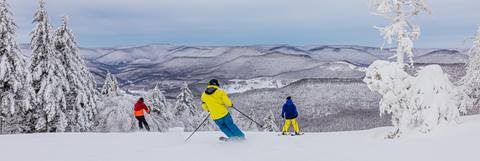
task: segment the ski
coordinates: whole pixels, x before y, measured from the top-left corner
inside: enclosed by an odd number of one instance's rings
[[[283,134],[281,133],[276,135],[281,136],[294,136],[303,135],[306,133],[300,132],[302,133],[294,134],[296,133],[291,133]]]
[[[285,134],[279,133],[278,136],[289,136],[293,134],[291,133],[287,133]]]
[[[222,136],[218,138],[220,139],[218,140],[225,142],[226,142],[230,139],[229,138]]]
[[[291,136],[295,136],[304,135],[306,133],[301,132],[303,133],[294,134],[296,133],[291,134]]]

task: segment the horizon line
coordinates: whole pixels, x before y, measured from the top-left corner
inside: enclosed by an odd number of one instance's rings
[[[129,48],[134,48],[145,47],[155,45],[169,45],[174,46],[197,47],[241,47],[264,46],[287,46],[296,47],[319,46],[329,46],[336,47],[334,46],[343,47],[354,46],[358,47],[362,47],[373,48],[382,49],[382,47],[380,46],[370,46],[366,45],[350,44],[315,44],[305,44],[301,45],[291,44],[274,43],[270,44],[240,44],[236,45],[230,44],[220,45],[222,44],[214,45],[205,45],[197,44],[199,45],[189,44],[179,44],[169,43],[151,42],[153,43],[135,44],[116,45],[108,46],[76,46],[80,49],[96,49]],[[445,48],[439,47],[415,47],[412,49],[468,49],[471,47],[460,48],[462,47],[443,47]],[[19,43],[20,47],[27,45],[29,45],[32,43]],[[393,49],[396,47],[383,47],[383,49]]]

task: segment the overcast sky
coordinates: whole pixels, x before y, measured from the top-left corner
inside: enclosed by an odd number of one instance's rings
[[[288,44],[297,45],[320,44],[381,46],[382,41],[376,30],[371,27],[375,25],[382,26],[389,22],[381,17],[371,15],[367,0],[47,0],[47,8],[51,20],[55,28],[59,25],[60,16],[65,15],[70,17],[71,27],[76,34],[80,46],[89,47],[101,47],[148,44],[153,43],[164,43],[182,45],[239,45],[262,44]],[[468,43],[464,43],[476,30],[480,22],[480,0],[427,0],[433,11],[432,15],[423,15],[413,20],[422,27],[422,35],[420,40],[416,41],[416,47],[467,47]],[[33,27],[32,16],[37,7],[37,0],[8,0],[11,5],[19,27],[18,36],[21,43],[29,42],[29,34]]]

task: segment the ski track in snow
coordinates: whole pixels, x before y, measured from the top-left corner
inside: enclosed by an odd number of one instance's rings
[[[279,136],[275,133],[247,132],[248,141],[240,142],[231,142],[227,143],[218,141],[221,132],[200,132],[194,135],[189,142],[185,143],[184,140],[189,133],[178,132],[158,133],[135,132],[131,133],[72,133],[40,134],[6,135],[0,136],[0,155],[3,161],[227,161],[360,161],[479,161],[478,147],[480,143],[480,115],[463,117],[464,123],[458,125],[448,125],[440,127],[430,134],[410,136],[394,140],[388,140],[382,139],[389,128],[382,128],[360,131],[322,133],[307,133],[302,136]]]

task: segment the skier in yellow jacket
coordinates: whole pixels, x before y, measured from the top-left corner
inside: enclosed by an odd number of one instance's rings
[[[233,104],[224,90],[219,89],[219,83],[217,79],[213,79],[209,81],[207,88],[201,97],[202,104],[202,108],[210,113],[210,116],[214,121],[223,133],[229,138],[226,139],[234,139],[243,140],[245,137],[244,133],[235,125],[231,116],[227,108],[229,107],[233,107]]]

